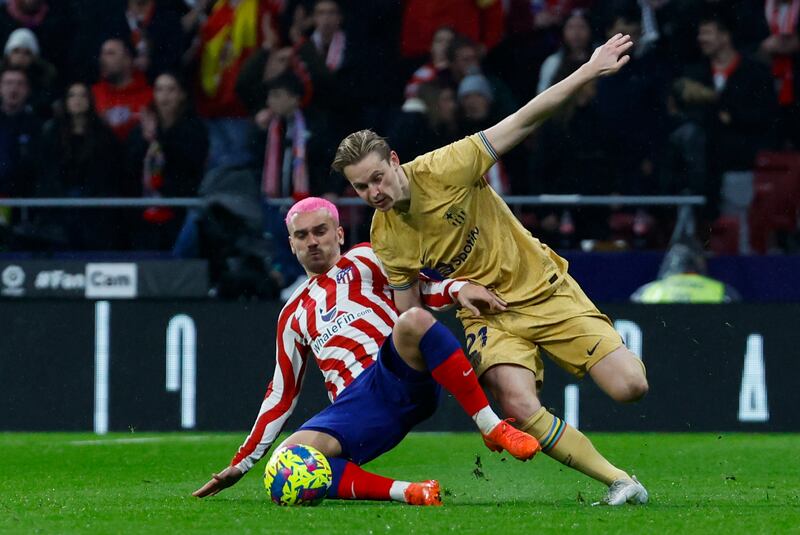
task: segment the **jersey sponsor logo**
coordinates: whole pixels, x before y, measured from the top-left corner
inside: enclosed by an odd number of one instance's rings
[[[354,280],[355,276],[353,272],[353,266],[348,266],[336,273],[335,279],[338,284],[348,284]]]
[[[327,341],[337,334],[341,334],[350,323],[372,312],[372,309],[364,309],[356,313],[349,312],[340,314],[334,321],[329,324],[311,344],[313,353],[318,355],[320,351]]]
[[[459,226],[463,225],[466,220],[467,215],[464,209],[461,206],[455,205],[450,207],[449,207],[443,217],[447,222],[454,226]]]
[[[471,229],[467,235],[466,243],[462,249],[455,257],[451,259],[449,263],[441,262],[434,267],[437,272],[444,277],[447,277],[454,273],[467,259],[475,247],[480,231],[477,226]]]
[[[327,311],[327,313],[323,308],[319,308],[320,316],[323,322],[329,322],[336,314],[337,308],[335,305],[334,307]]]

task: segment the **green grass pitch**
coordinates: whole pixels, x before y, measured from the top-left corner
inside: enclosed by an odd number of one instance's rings
[[[542,455],[527,464],[485,450],[477,434],[412,434],[398,448],[367,466],[370,470],[396,478],[415,480],[438,478],[445,488],[444,508],[416,508],[394,503],[327,501],[315,508],[281,508],[268,503],[262,481],[263,462],[237,485],[203,501],[189,495],[215,471],[223,467],[243,439],[243,434],[113,434],[103,437],[86,434],[0,434],[0,533],[154,533],[174,535],[191,532],[222,533],[515,533],[536,534],[567,530],[584,533],[724,533],[800,533],[800,434],[589,434],[596,446],[618,465],[633,472],[648,488],[652,501],[647,507],[591,507],[603,495],[604,487]]]

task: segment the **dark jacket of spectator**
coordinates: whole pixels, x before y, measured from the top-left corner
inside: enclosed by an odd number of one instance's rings
[[[29,85],[26,73],[22,69],[8,68],[0,72],[0,196],[13,196],[22,197],[34,194],[36,190],[36,180],[35,163],[39,157],[38,151],[41,123],[27,104],[29,93]]]
[[[771,134],[771,126],[776,116],[777,102],[773,86],[773,79],[765,66],[745,57],[741,57],[738,65],[729,76],[723,89],[718,93],[716,102],[693,111],[701,114],[708,133],[708,151],[709,165],[717,172],[752,169],[757,151],[770,146],[774,143]],[[687,69],[687,77],[710,88],[714,87],[712,70],[709,62]]]
[[[182,116],[174,125],[167,129],[159,128],[155,139],[162,151],[164,163],[162,173],[163,181],[158,189],[164,197],[191,197],[196,195],[198,187],[203,175],[208,149],[208,132],[203,122],[195,114]],[[138,169],[144,160],[151,144],[144,139],[141,126],[137,126],[131,133],[128,143],[130,159]],[[141,194],[141,184],[138,184],[139,194]]]

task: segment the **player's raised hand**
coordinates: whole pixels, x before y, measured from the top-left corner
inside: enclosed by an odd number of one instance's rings
[[[459,290],[457,299],[461,307],[466,308],[476,316],[481,316],[480,308],[492,313],[505,311],[507,303],[485,287],[471,283],[468,283]]]
[[[215,495],[222,490],[231,486],[238,482],[244,475],[240,470],[232,466],[228,467],[216,474],[212,474],[212,479],[210,480],[200,488],[193,492],[192,496],[202,498]]]
[[[625,53],[630,50],[633,45],[630,35],[625,35],[618,33],[609,39],[606,43],[595,49],[588,63],[593,69],[597,77],[610,75],[617,72],[630,60],[630,56]]]

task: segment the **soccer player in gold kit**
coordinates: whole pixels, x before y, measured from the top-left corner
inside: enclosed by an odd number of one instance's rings
[[[403,166],[384,139],[368,129],[351,134],[340,143],[332,167],[343,174],[365,202],[376,209],[371,228],[372,247],[384,264],[400,311],[421,305],[417,274],[426,267],[448,278],[469,280],[492,290],[498,298],[482,316],[463,310],[458,314],[465,330],[469,355],[482,384],[492,392],[507,416],[515,418],[520,428],[540,440],[544,453],[610,486],[603,501],[611,505],[647,503],[648,493],[636,478],[610,464],[593,446],[586,436],[543,408],[537,395],[544,376],[540,349],[578,378],[588,372],[598,386],[617,402],[638,401],[649,388],[641,360],[627,349],[606,316],[601,314],[567,272],[567,262],[528,232],[483,177],[499,158],[517,145],[583,85],[599,77],[614,74],[629,61],[630,36],[617,34],[596,50],[588,62],[491,128],[426,154]]]

